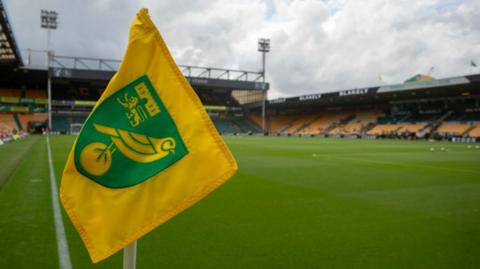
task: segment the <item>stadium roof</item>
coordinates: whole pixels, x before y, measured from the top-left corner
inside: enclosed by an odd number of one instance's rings
[[[263,81],[263,73],[258,71],[252,71],[207,67],[180,65],[178,67],[192,86],[198,89],[203,88],[229,90],[267,91],[269,88],[269,83]],[[121,62],[120,60],[84,57],[62,56],[53,54],[50,63],[50,69],[54,84],[60,81],[64,82],[71,81],[102,81],[106,83],[109,81],[119,67]],[[33,52],[37,53],[42,51],[35,51],[31,50],[27,52],[27,63],[20,69],[24,72],[31,74],[43,73],[46,81],[47,75],[47,70],[46,61],[42,61],[38,62],[39,59],[35,59],[35,62],[30,61],[29,53]],[[0,85],[2,80],[0,77]],[[28,78],[23,79],[28,81]]]
[[[422,81],[430,81],[434,80],[434,78],[428,75],[418,74],[414,76],[405,81],[405,83],[411,82]]]
[[[408,100],[412,99],[419,100],[426,100],[434,98],[449,98],[457,96],[480,96],[480,74],[475,75],[471,75],[447,78],[427,80],[409,80],[406,83],[364,88],[358,88],[333,92],[321,93],[305,95],[287,98],[279,98],[268,101],[268,105],[273,108],[287,108],[311,106],[322,107],[348,105],[356,105],[382,103],[386,101]],[[251,107],[260,106],[260,104],[256,104]]]
[[[456,77],[440,79],[424,80],[419,80],[415,81],[409,80],[405,83],[401,84],[389,85],[379,87],[377,93],[383,93],[387,92],[400,91],[415,90],[425,88],[431,88],[444,87],[456,85],[468,84],[471,82],[467,77],[463,76],[461,77]]]
[[[0,65],[13,65],[18,66],[22,64],[21,54],[20,53],[16,42],[13,33],[12,28],[9,22],[6,10],[3,5],[2,0],[0,0]]]

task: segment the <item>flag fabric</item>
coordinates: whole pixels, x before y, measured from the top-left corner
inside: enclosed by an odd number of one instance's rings
[[[70,152],[63,174],[60,191],[61,202],[83,241],[93,262],[101,261],[120,250],[204,197],[231,177],[237,170],[236,161],[219,135],[199,99],[174,62],[160,34],[151,20],[146,9],[141,9],[136,16],[130,30],[128,47],[118,71],[111,80],[84,125]]]
[[[477,67],[477,65],[472,59],[471,61],[471,66],[473,67]]]

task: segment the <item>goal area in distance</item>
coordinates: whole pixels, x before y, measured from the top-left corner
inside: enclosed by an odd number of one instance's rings
[[[71,124],[70,125],[70,134],[77,135],[79,134],[83,126],[83,123],[73,123]]]

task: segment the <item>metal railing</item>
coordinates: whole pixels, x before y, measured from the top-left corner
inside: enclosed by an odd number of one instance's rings
[[[80,69],[87,70],[110,71],[116,71],[120,65],[121,61],[120,60],[106,59],[99,58],[77,57],[66,56],[52,55],[51,60],[51,67],[56,68]]]
[[[243,81],[260,81],[263,77],[262,72],[258,72],[241,70],[203,67],[195,66],[180,65],[178,66],[184,75],[184,76],[189,77],[201,78],[216,79],[232,80]]]
[[[177,65],[185,77],[196,78],[215,79],[241,81],[261,82],[263,78],[263,72],[217,68],[183,65]],[[121,63],[121,60],[97,58],[81,57],[65,56],[52,54],[51,56],[50,67],[77,70],[114,71],[118,70]],[[46,51],[28,49],[26,52],[26,60],[25,67],[33,66],[37,67],[42,66],[46,69],[48,55]]]

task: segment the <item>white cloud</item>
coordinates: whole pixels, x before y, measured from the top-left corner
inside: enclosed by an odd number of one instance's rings
[[[60,28],[52,35],[56,51],[60,54],[109,58],[121,58],[126,45],[129,24],[137,9],[142,6],[149,7],[151,15],[158,26],[178,63],[185,64],[256,70],[260,70],[260,54],[255,50],[258,37],[271,37],[271,50],[267,59],[267,78],[271,83],[271,96],[288,96],[383,84],[378,79],[379,74],[387,83],[398,83],[417,73],[427,73],[431,66],[435,66],[433,76],[440,77],[462,75],[468,72],[470,59],[480,63],[480,2],[473,0],[424,0],[420,1],[352,0],[257,0],[253,1],[235,0],[225,1],[215,0],[163,1],[147,0],[131,1],[95,0],[71,1],[49,0],[36,1],[18,0],[6,0],[20,48],[45,48],[45,32],[39,29],[39,13],[42,8],[57,10],[60,14]]]

